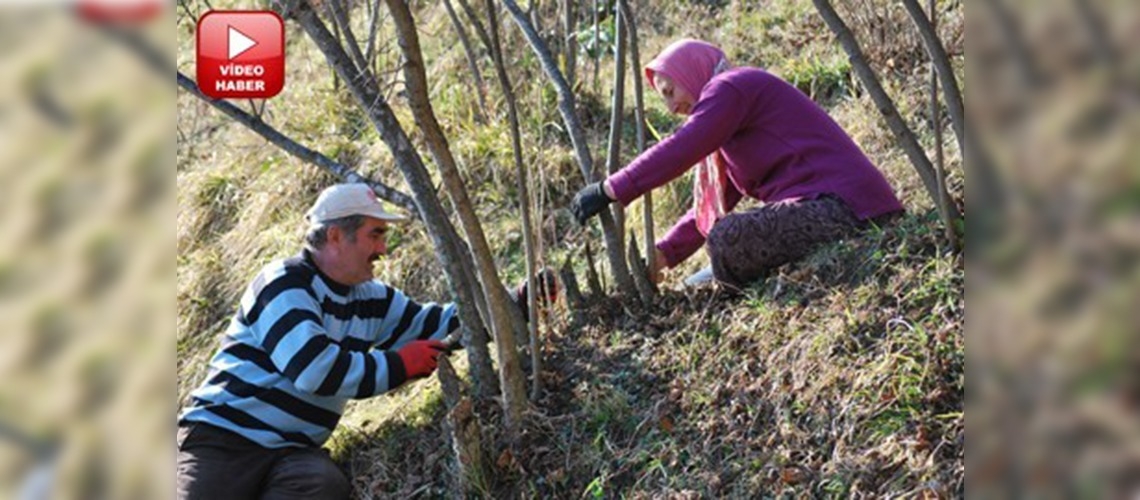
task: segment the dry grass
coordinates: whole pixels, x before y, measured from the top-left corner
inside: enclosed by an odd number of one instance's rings
[[[530,472],[543,469],[564,482],[533,490],[543,495],[599,489],[607,494],[654,497],[693,491],[705,495],[739,497],[761,491],[834,496],[877,496],[913,493],[929,486],[943,495],[962,491],[963,402],[963,333],[962,262],[939,247],[936,236],[923,230],[931,221],[912,218],[897,227],[822,250],[803,266],[792,266],[741,296],[729,298],[712,291],[672,292],[663,297],[661,314],[640,321],[601,311],[602,321],[556,339],[550,396],[544,407],[560,420],[573,422],[550,439],[569,444],[574,469],[567,472],[559,461],[529,463]]]

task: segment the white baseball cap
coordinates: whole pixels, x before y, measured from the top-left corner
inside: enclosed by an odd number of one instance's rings
[[[406,220],[406,216],[387,212],[371,187],[363,183],[354,183],[350,184],[336,184],[325,189],[319,196],[314,204],[305,215],[310,223],[317,223],[355,215],[363,215],[386,221],[396,222]]]

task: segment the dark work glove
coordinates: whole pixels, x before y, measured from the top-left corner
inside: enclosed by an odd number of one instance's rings
[[[608,205],[614,201],[607,196],[604,191],[602,182],[596,182],[585,187],[576,194],[571,204],[570,208],[575,218],[579,224],[584,226],[589,218],[595,215],[601,211]]]

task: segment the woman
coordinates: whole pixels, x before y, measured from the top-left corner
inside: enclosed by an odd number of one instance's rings
[[[770,270],[803,257],[823,243],[835,241],[866,225],[868,220],[903,210],[884,177],[840,126],[798,89],[764,70],[746,67],[732,68],[721,49],[703,41],[683,40],[673,43],[644,68],[650,86],[662,96],[671,112],[689,117],[677,132],[641,154],[623,169],[579,191],[570,208],[581,224],[616,200],[626,205],[645,193],[676,178],[695,166],[693,207],[656,245],[655,265],[649,271],[651,281],[659,282],[662,267],[674,267],[697,251],[707,241],[713,274],[718,281],[739,287],[765,276]],[[729,214],[745,194],[766,203],[763,207],[737,214]]]

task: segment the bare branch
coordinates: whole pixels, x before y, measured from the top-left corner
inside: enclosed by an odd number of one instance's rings
[[[928,193],[936,203],[940,200],[937,176],[928,158],[909,127],[899,113],[894,103],[884,90],[873,70],[868,63],[851,30],[838,15],[828,0],[812,0],[826,23],[836,36],[846,52],[856,73],[867,90],[876,106],[885,118],[899,145],[907,155],[923,182]],[[961,215],[955,206],[951,205],[948,209],[953,220],[961,219]]]
[[[212,99],[204,95],[190,78],[178,71],[177,78],[179,86],[212,106],[293,156],[305,162],[325,169],[347,182],[354,183],[361,182],[369,184],[380,198],[406,209],[415,217],[420,217],[415,204],[411,197],[385,184],[364,177],[352,169],[322,154],[300,144],[283,134],[257,117],[246,112],[228,101]]]
[[[601,52],[599,49],[599,36],[600,24],[599,13],[600,11],[599,0],[593,0],[593,7],[592,15],[593,25],[593,51],[594,55],[593,60],[593,88],[598,90],[599,82],[600,56]]]
[[[586,144],[584,131],[574,111],[575,103],[574,95],[549,50],[518,5],[514,0],[503,0],[504,4],[527,39],[532,49],[537,56],[543,69],[556,89],[559,97],[559,110],[569,133],[585,182],[594,182],[600,179],[594,169],[593,160]],[[625,258],[621,251],[622,245],[622,235],[617,232],[611,212],[604,208],[599,214],[607,249],[607,256],[620,293],[632,297],[637,297]]]
[[[451,3],[451,0],[444,0],[444,5],[450,19],[457,33],[464,50],[469,66],[474,77],[474,84],[476,88],[476,93],[479,103],[479,107],[477,115],[477,120],[484,123],[489,109],[486,102],[486,87],[482,76],[477,57],[472,46],[468,35]]]
[[[136,33],[127,31],[108,25],[103,25],[103,32],[116,39],[135,52],[152,70],[164,74],[175,73],[178,85],[293,156],[305,162],[328,170],[339,177],[349,182],[364,182],[369,184],[380,198],[406,209],[415,217],[419,215],[412,197],[388,185],[365,178],[350,168],[296,142],[265,122],[228,101],[212,99],[202,93],[194,81],[172,67],[168,62],[166,56],[147,43]]]
[[[946,100],[947,109],[953,123],[955,135],[958,141],[960,150],[965,151],[965,116],[962,96],[949,58],[931,22],[927,17],[917,0],[902,0],[905,7],[920,35],[939,77]]]
[[[460,5],[483,45],[489,57],[492,49],[492,43],[489,35],[476,12],[471,7],[466,0],[456,0]]]
[[[967,125],[967,120],[964,110],[964,101],[949,58],[932,23],[927,17],[917,0],[903,0],[904,5],[919,32],[939,78],[956,137],[966,165],[978,174],[974,180],[979,188],[978,192],[983,194],[983,202],[995,208],[1003,205],[1004,189],[989,154]],[[947,194],[944,203],[952,203]],[[944,183],[940,184],[945,191]]]
[[[368,60],[361,51],[356,38],[351,28],[350,20],[348,15],[344,9],[343,0],[325,0],[329,4],[335,23],[343,34],[348,51],[356,65],[359,74],[358,78],[364,78],[370,81],[374,80]]]
[[[371,7],[371,16],[369,24],[369,32],[366,45],[365,59],[370,70],[375,63],[375,54],[376,56],[375,46],[376,38],[379,30],[380,6],[380,0],[376,0],[369,4]]]

